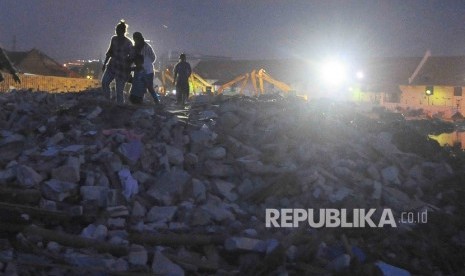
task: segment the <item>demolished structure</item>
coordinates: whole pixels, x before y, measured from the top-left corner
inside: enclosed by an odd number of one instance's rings
[[[321,100],[306,102],[299,99],[268,95],[258,97],[199,96],[192,98],[189,109],[178,110],[170,106],[171,98],[164,98],[165,109],[149,106],[119,106],[108,103],[97,89],[84,92],[52,94],[38,92],[16,91],[0,94],[0,211],[2,215],[0,247],[0,271],[6,274],[74,275],[128,272],[151,275],[285,275],[350,273],[354,275],[372,275],[376,273],[449,274],[465,272],[463,263],[465,240],[463,209],[463,152],[443,150],[410,122],[385,120],[381,112],[360,112],[356,106]],[[266,227],[266,209],[377,209],[371,219],[378,221],[382,210],[391,209],[396,226],[355,228],[332,227],[312,228],[306,222],[294,227]],[[403,212],[415,214],[427,213],[427,221],[401,221]]]

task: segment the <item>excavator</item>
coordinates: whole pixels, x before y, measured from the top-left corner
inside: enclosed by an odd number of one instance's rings
[[[192,87],[192,91],[196,92],[199,91],[199,87],[202,93],[211,93],[215,91],[212,91],[212,86],[204,79],[201,76],[194,72],[193,71],[189,79],[190,83]]]
[[[161,74],[162,87],[159,88],[159,90],[160,94],[165,95],[170,91],[173,86],[174,79],[169,69],[165,69]]]
[[[249,73],[245,73],[247,74],[241,75],[226,83],[219,87],[218,91],[217,92],[218,94],[222,94],[224,90],[225,89],[230,87],[236,84],[237,83],[241,83],[240,90],[239,92],[242,96],[245,86],[247,85],[249,78]]]
[[[201,76],[194,72],[193,71],[191,75],[189,78],[189,84],[191,88],[191,91],[195,92],[200,91],[203,93],[210,93],[214,92],[211,85],[204,79]],[[171,89],[169,88],[173,88],[173,83],[174,79],[172,74],[170,70],[166,69],[161,73],[163,86],[164,87],[160,88],[160,93],[165,94]]]
[[[262,68],[258,70],[254,70],[250,73],[248,73],[241,75],[230,81],[222,85],[218,90],[218,94],[222,94],[225,89],[230,87],[238,83],[241,83],[240,90],[239,94],[243,94],[244,89],[247,84],[249,79],[251,80],[254,91],[256,96],[260,95],[265,93],[264,83],[265,81],[271,84],[275,87],[287,94],[291,93],[295,93],[291,87],[285,83],[277,80],[272,77]],[[307,100],[307,95],[295,95],[306,100]]]

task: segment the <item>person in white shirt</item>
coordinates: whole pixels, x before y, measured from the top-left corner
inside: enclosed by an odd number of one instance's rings
[[[146,81],[147,87],[151,95],[157,95],[154,99],[157,104],[160,102],[158,96],[156,93],[153,85],[154,73],[153,63],[156,61],[156,56],[154,52],[152,47],[146,42],[143,36],[140,32],[133,32],[134,48],[134,55],[142,55],[144,60],[143,67],[146,73]]]

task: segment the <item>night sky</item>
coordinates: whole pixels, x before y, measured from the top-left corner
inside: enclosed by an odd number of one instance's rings
[[[295,58],[333,54],[351,56],[422,56],[427,49],[431,49],[433,55],[465,55],[465,0],[407,0],[357,1],[343,0],[339,1],[321,0],[316,1],[284,0],[173,0],[169,1],[141,0],[128,1],[116,0],[0,0],[0,45],[10,51],[13,47],[13,37],[16,36],[16,50],[20,51],[36,48],[57,60],[103,58],[116,24],[122,17],[129,25],[129,35],[136,31],[142,32],[146,39],[152,40],[152,45],[158,54],[172,51],[184,51],[189,54],[214,55],[248,59]]]

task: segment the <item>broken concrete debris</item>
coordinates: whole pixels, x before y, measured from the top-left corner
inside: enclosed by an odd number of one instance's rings
[[[441,149],[410,121],[386,122],[345,103],[322,101],[307,102],[276,96],[253,98],[246,97],[202,96],[191,98],[189,109],[178,110],[170,105],[171,98],[163,99],[165,106],[120,106],[108,103],[99,91],[53,94],[23,91],[0,94],[0,210],[2,217],[0,244],[0,272],[7,274],[33,274],[37,272],[56,275],[110,272],[126,272],[167,275],[198,274],[202,275],[315,274],[392,275],[465,273],[462,253],[465,222],[459,217],[464,207],[459,187],[463,183],[464,153]],[[267,208],[297,210],[333,208],[339,209],[375,208],[372,219],[378,221],[383,209],[391,208],[399,227],[368,228],[361,231],[338,227],[311,228],[303,219],[297,227],[265,228],[265,212]],[[425,138],[407,146],[402,141],[421,136]]]

